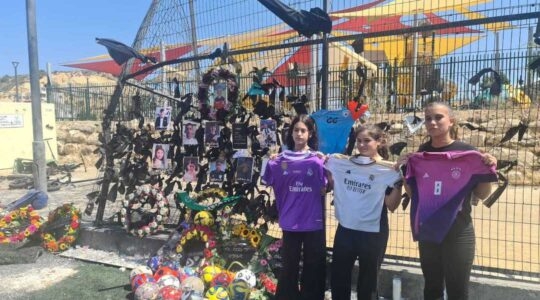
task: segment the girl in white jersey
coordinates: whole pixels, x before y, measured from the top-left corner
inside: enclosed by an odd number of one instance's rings
[[[359,271],[357,285],[358,299],[377,299],[377,282],[378,272],[385,252],[389,234],[387,213],[387,209],[393,211],[400,205],[402,182],[398,173],[394,170],[391,163],[384,160],[388,158],[388,149],[385,142],[384,132],[376,126],[362,126],[355,130],[356,144],[359,155],[351,157],[334,154],[329,157],[326,163],[326,168],[331,174],[329,180],[334,190],[334,203],[339,224],[334,239],[332,264],[331,269],[331,291],[333,300],[349,300],[351,296],[351,276],[354,263],[358,258],[359,264]]]

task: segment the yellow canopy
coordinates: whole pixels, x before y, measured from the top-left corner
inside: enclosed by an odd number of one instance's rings
[[[387,36],[383,37],[366,39],[364,47],[366,51],[370,51],[381,50],[385,52],[388,59],[393,60],[397,58],[399,62],[406,57],[405,37],[401,36]],[[482,37],[478,35],[472,36],[457,35],[455,36],[439,36],[435,38],[435,41],[433,57],[436,58],[440,57],[452,52],[457,49],[476,41]],[[430,52],[432,48],[432,38],[427,38],[425,44],[421,37],[418,42],[418,52],[422,53],[426,48],[426,52]],[[409,37],[407,50],[412,53],[412,38]]]
[[[365,17],[371,17],[375,18],[383,16],[398,15],[406,15],[422,13],[432,13],[453,10],[461,14],[468,19],[481,19],[486,17],[478,12],[471,11],[468,7],[475,5],[491,2],[491,0],[446,0],[442,1],[430,0],[396,0],[385,5],[373,7],[365,10],[345,12],[341,13],[331,13],[330,15],[334,17],[346,18]],[[484,28],[494,31],[507,29],[512,27],[510,23],[506,22],[497,22],[497,23],[484,24]]]
[[[457,7],[468,7],[474,5],[490,2],[492,0],[446,0],[442,1],[432,0],[396,0],[385,5],[373,7],[366,10],[337,13],[331,13],[330,15],[334,17],[348,18],[355,17],[372,17],[394,15],[412,14],[428,12],[435,12],[451,10]]]

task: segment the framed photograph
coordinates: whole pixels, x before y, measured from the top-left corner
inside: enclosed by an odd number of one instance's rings
[[[252,181],[253,165],[253,158],[251,157],[239,157],[236,161],[236,171],[235,175],[236,179],[237,182],[241,182],[248,183]]]
[[[220,136],[220,127],[218,122],[212,121],[210,121],[205,123],[205,145],[209,146],[210,147],[217,147],[218,145],[218,139]]]
[[[226,109],[227,105],[226,94],[226,84],[224,83],[218,83],[213,86],[214,92],[214,104],[213,106],[215,110],[224,109]]]
[[[212,162],[210,162],[209,167],[210,171],[209,175],[211,183],[212,182],[221,182],[225,181],[226,177],[227,164],[225,160],[221,159]]]
[[[171,117],[172,107],[157,107],[155,113],[155,129],[158,130],[163,130],[168,129],[170,124],[171,124]]]
[[[262,137],[261,140],[261,147],[265,148],[266,147],[273,147],[277,145],[277,138],[276,129],[277,125],[275,120],[269,119],[271,120],[261,120],[260,123],[260,132]]]
[[[198,142],[195,135],[200,125],[199,123],[187,121],[188,122],[183,122],[182,133],[182,144],[185,145],[196,145],[199,143]]]
[[[247,129],[247,125],[243,123],[233,123],[232,126],[232,138],[233,148],[236,149],[247,149],[248,147],[248,138],[246,133]]]
[[[199,160],[198,157],[184,157],[183,161],[184,173],[182,179],[187,182],[192,182],[197,181],[200,168],[199,164]]]
[[[168,166],[168,154],[170,145],[166,144],[153,144],[152,157],[152,168],[155,169],[166,169]]]

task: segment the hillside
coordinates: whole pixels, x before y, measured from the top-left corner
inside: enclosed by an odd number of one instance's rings
[[[80,86],[88,84],[93,85],[112,85],[116,84],[116,78],[109,74],[86,71],[75,71],[71,72],[53,72],[51,81],[53,85],[60,86],[67,86],[71,84],[75,86]],[[5,101],[15,101],[16,95],[16,82],[14,76],[6,75],[0,78],[0,102]],[[18,78],[20,99],[23,101],[30,101],[30,84],[28,75],[19,75]],[[40,83],[43,88],[46,85],[47,81],[46,73],[43,71],[40,72]]]

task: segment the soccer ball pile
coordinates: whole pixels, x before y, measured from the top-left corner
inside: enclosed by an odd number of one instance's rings
[[[218,266],[210,265],[203,267],[198,270],[188,267],[181,268],[177,263],[169,261],[164,261],[159,257],[153,257],[148,260],[147,265],[140,265],[133,269],[130,274],[131,287],[134,295],[134,299],[138,299],[189,300],[205,299],[212,300],[217,300],[248,299],[252,289],[255,288],[257,279],[255,274],[250,269],[243,269],[235,273],[225,270]]]

